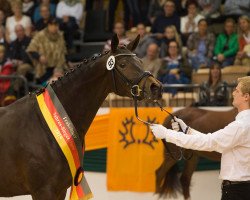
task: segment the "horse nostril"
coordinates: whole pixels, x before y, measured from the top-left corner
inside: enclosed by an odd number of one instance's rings
[[[150,90],[153,98],[156,99],[160,99],[162,96],[162,86],[160,85],[158,85],[154,83],[152,83],[150,87]]]

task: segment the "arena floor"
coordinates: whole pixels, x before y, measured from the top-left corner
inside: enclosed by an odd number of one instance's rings
[[[92,190],[94,194],[93,200],[160,200],[152,193],[145,193],[123,192],[108,192],[106,189],[106,173],[98,173],[86,172],[86,177]],[[221,193],[220,188],[221,181],[218,178],[220,171],[216,170],[214,171],[209,171],[195,172],[193,176],[192,182],[191,195],[191,200],[220,200]],[[0,200],[32,200],[30,196],[19,196],[21,197],[5,198],[0,198]],[[183,200],[183,197],[180,196],[177,200]],[[65,199],[69,199],[68,197]],[[162,200],[164,199],[159,199]]]

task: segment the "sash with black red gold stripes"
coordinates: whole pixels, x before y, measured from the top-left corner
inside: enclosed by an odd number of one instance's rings
[[[41,112],[51,131],[51,132],[56,140],[66,158],[71,172],[72,178],[72,184],[71,189],[70,200],[86,200],[92,198],[93,196],[84,175],[82,165],[83,167],[83,156],[82,145],[78,135],[74,126],[56,95],[54,91],[50,85],[48,85],[43,93],[39,94],[36,96]]]

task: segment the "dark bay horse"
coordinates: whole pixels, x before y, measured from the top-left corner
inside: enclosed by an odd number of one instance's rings
[[[68,164],[62,152],[52,134],[39,109],[35,94],[30,94],[7,107],[0,108],[0,125],[1,129],[0,136],[0,197],[9,197],[21,195],[31,195],[33,200],[61,200],[65,199],[67,189],[72,185],[72,179]],[[74,125],[78,133],[82,143],[84,146],[84,137],[99,108],[106,97],[110,92],[114,92],[118,95],[132,97],[131,92],[131,87],[137,83],[142,90],[138,99],[160,99],[162,86],[156,79],[146,72],[142,71],[142,62],[132,52],[136,47],[139,41],[139,36],[126,47],[117,46],[119,42],[116,35],[112,38],[111,51],[88,60],[85,59],[83,63],[64,75],[63,77],[51,85],[57,96]],[[113,71],[107,69],[107,60],[111,55],[116,57]]]
[[[186,158],[191,158],[186,160],[185,161],[184,168],[181,173],[180,178],[178,177],[177,158],[180,157],[180,148],[174,144],[170,143],[166,143],[172,155],[165,149],[164,156],[164,160],[160,167],[156,171],[156,193],[162,196],[175,196],[178,192],[182,193],[185,199],[190,199],[190,184],[192,175],[197,166],[199,157],[204,157],[208,159],[216,161],[220,161],[221,154],[214,152],[197,151],[186,149],[182,149],[183,155]],[[235,109],[228,111],[220,111],[220,112],[201,109],[194,107],[188,107],[173,113],[176,117],[177,116],[183,120],[186,124],[195,129],[203,133],[211,133],[223,128],[228,124],[234,120],[237,113]],[[171,128],[171,117],[165,118],[165,120],[163,125],[168,128]]]

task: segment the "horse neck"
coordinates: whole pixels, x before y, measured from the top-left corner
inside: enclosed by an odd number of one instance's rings
[[[99,108],[104,100],[107,96],[110,91],[109,83],[111,79],[109,77],[108,72],[104,66],[105,62],[101,62],[102,58],[94,63],[90,63],[86,66],[81,66],[80,68],[76,68],[74,72],[69,73],[67,76],[62,78],[53,88],[65,110],[70,118],[76,129],[81,139],[84,140],[84,137]]]

